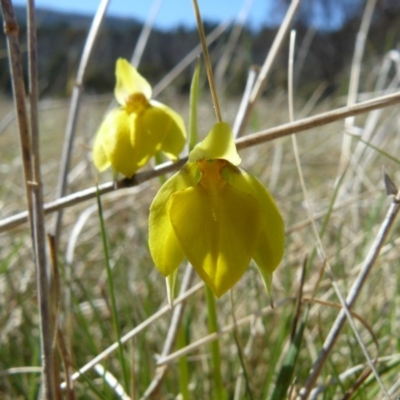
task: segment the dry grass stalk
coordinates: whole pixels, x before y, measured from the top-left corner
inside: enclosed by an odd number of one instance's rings
[[[160,357],[161,358],[167,357],[170,354],[176,339],[185,308],[186,302],[185,300],[174,306],[169,328],[168,330]],[[144,393],[142,399],[151,398],[159,389],[162,383],[168,369],[168,365],[164,365],[156,368],[155,375],[153,379]],[[188,262],[182,281],[179,296],[183,296],[189,289],[192,283],[194,276],[194,270]]]
[[[272,67],[277,55],[282,47],[285,39],[290,29],[290,26],[300,4],[300,0],[292,0],[290,7],[288,9],[284,19],[278,31],[274,41],[262,67],[253,88],[247,108],[242,123],[238,129],[238,135],[241,136],[247,124],[253,108],[262,94],[266,84],[268,75],[271,71]]]
[[[201,54],[201,43],[194,48],[169,72],[153,87],[153,96],[155,97],[163,91],[167,87],[168,87],[175,78],[189,65]],[[229,26],[229,23],[225,22],[216,27],[206,38],[206,41],[208,46],[224,33]]]
[[[361,71],[362,59],[364,53],[366,40],[371,23],[374,9],[376,4],[376,0],[369,0],[365,8],[361,24],[360,29],[357,35],[355,48],[352,65],[351,67],[347,105],[350,106],[356,103],[357,97],[359,90],[359,84]],[[351,144],[352,140],[351,136],[345,135],[343,138],[341,158],[339,162],[339,176],[344,170],[350,158]],[[345,130],[350,132],[354,124],[354,117],[348,117],[345,121]]]
[[[237,148],[243,149],[290,135],[294,133],[299,133],[313,128],[326,125],[335,121],[343,119],[349,116],[362,114],[372,110],[391,106],[400,103],[400,92],[395,93],[383,96],[347,107],[343,107],[330,111],[271,128],[242,137],[236,140]],[[187,158],[183,158],[175,163],[167,162],[156,166],[153,170],[140,172],[130,179],[123,179],[118,182],[116,189],[113,182],[106,183],[99,186],[99,191],[101,195],[120,189],[135,186],[151,179],[178,170],[187,160]],[[95,198],[97,189],[93,187],[64,197],[44,205],[45,214],[51,213],[64,208],[71,207],[82,202]],[[25,211],[0,221],[0,233],[11,229],[27,221],[29,214]]]
[[[395,220],[400,209],[400,190],[393,199],[385,218],[372,244],[357,278],[353,284],[346,299],[347,308],[350,309],[354,304],[375,262]],[[343,327],[346,321],[347,316],[345,310],[342,308],[324,342],[322,350],[314,363],[309,376],[302,390],[301,395],[302,399],[306,399],[309,395],[311,390],[314,386],[328,355],[331,351],[336,342]]]
[[[311,222],[317,245],[318,251],[325,265],[332,285],[341,304],[347,319],[352,328],[355,335],[365,355],[371,369],[374,373],[384,393],[387,395],[386,389],[383,385],[363,342],[354,324],[351,314],[337,283],[334,279],[334,275],[332,273],[330,263],[327,258],[325,250],[323,247],[320,235],[315,222],[313,208],[311,200],[307,190],[300,159],[296,136],[292,134],[293,151],[305,202],[306,201],[309,218]],[[292,122],[294,118],[293,105],[293,72],[295,40],[295,31],[292,31],[290,37],[289,60],[289,75],[288,82],[289,104],[289,120]]]
[[[126,334],[121,338],[121,343],[125,343],[133,338],[165,314],[170,312],[170,306],[165,304],[161,309],[132,330]],[[112,353],[117,350],[119,344],[116,342],[110,346],[102,352],[92,359],[92,360],[82,367],[70,377],[72,381],[77,379],[92,368],[99,362],[106,358]],[[174,304],[177,305],[182,302],[202,288],[203,288],[204,284],[202,281],[191,288],[174,300]],[[68,387],[64,381],[61,385],[62,390]]]
[[[133,54],[131,58],[131,64],[137,68],[139,65],[144,51],[146,46],[156,18],[163,1],[164,0],[154,0],[152,7],[138,39]]]
[[[88,34],[86,42],[84,47],[72,93],[67,123],[65,133],[63,149],[61,158],[58,182],[56,196],[58,198],[64,197],[67,189],[67,179],[70,167],[71,154],[73,147],[78,117],[79,117],[80,103],[83,90],[83,82],[88,63],[102,22],[104,18],[110,0],[102,0],[100,3]],[[54,233],[56,246],[61,232],[62,216],[62,210],[59,210],[54,217]]]
[[[238,147],[242,149],[281,137],[293,134],[294,144],[298,132],[318,126],[323,126],[331,122],[351,116],[386,107],[400,102],[400,93],[395,93],[387,96],[382,96],[376,99],[356,104],[352,104],[342,108],[293,122],[293,95],[289,95],[290,103],[290,123],[256,133],[237,140]],[[185,299],[203,286],[201,284],[192,289],[187,293],[185,289],[191,285],[183,283],[182,296],[177,302],[171,322],[168,333],[164,342],[160,360],[156,369],[154,382],[156,389],[161,384],[164,374],[167,369],[170,362],[174,361],[179,357],[190,352],[198,348],[209,341],[218,339],[221,335],[207,336],[198,341],[191,344],[178,352],[171,354],[173,339],[176,333],[183,310],[183,302],[179,303],[183,298]],[[40,214],[37,220],[43,219],[44,212],[48,213],[61,210],[66,207],[70,207],[91,198],[95,197],[95,188],[90,188],[83,191],[78,192],[50,203],[43,205],[43,201],[38,196],[38,201],[31,204],[39,206],[36,212]],[[130,180],[120,180],[118,189],[138,185],[154,177],[170,172],[174,171],[180,167],[185,160],[183,158],[179,163],[175,164],[168,163],[158,166],[153,170],[139,173]],[[80,374],[95,366],[98,362],[106,357],[117,348],[116,343],[100,354],[92,354],[93,360],[88,364],[83,367],[69,379],[67,378],[69,385],[63,384],[63,388],[69,387],[72,397],[73,393],[72,382],[80,376]],[[0,221],[0,232],[9,230],[29,219],[30,212],[24,212]],[[160,313],[154,311],[154,315],[132,331],[125,335],[123,341],[125,342],[135,336],[145,328],[154,322],[158,318],[169,311],[168,306],[159,310]],[[35,87],[30,90],[33,93],[31,101],[33,105],[31,118],[32,122],[32,148],[34,148],[35,132],[35,126],[37,126],[37,98],[35,94]],[[40,171],[33,172],[40,164],[38,154],[39,153],[29,149],[32,155],[32,177],[28,181],[41,184],[40,179]],[[351,321],[351,315],[356,316],[350,309],[351,305],[348,301],[343,299],[342,310],[338,318],[343,314],[343,325],[347,317]],[[286,230],[292,232],[299,227],[314,221],[318,216],[325,215],[325,212],[313,213],[310,206],[310,211],[309,220],[302,223],[298,223],[296,227]],[[72,369],[72,365],[69,359],[69,351],[64,343],[63,360],[66,371]],[[246,323],[251,323],[261,315],[267,308],[247,316]],[[115,190],[112,183],[108,183],[101,186],[102,195]],[[332,208],[337,209],[343,205],[353,203],[354,199],[362,197],[359,194],[352,199],[344,200],[340,206],[336,206]],[[385,238],[380,231],[375,239],[375,243],[381,239],[382,245]],[[310,386],[312,390],[319,375],[322,369],[322,363],[318,373],[316,373],[314,382]],[[380,250],[375,248],[375,259],[370,261],[370,268],[371,268]],[[239,125],[245,125],[243,114],[240,114]],[[30,70],[31,82],[35,77],[35,70]],[[361,283],[354,295],[354,301],[362,287]],[[39,239],[39,244],[34,246],[39,250],[41,245],[44,250],[43,243]],[[393,204],[399,204],[399,194],[398,192]],[[370,252],[365,260],[364,265],[366,264],[373,250],[372,246]],[[247,106],[250,102],[249,95],[243,103]],[[297,154],[298,168],[301,171],[299,154]],[[268,68],[266,68],[264,80],[258,80],[265,83],[265,79],[268,74]],[[34,50],[31,55],[31,62],[36,55]],[[273,63],[273,58],[268,60],[270,67]],[[35,45],[33,42],[29,48],[34,49]],[[332,329],[333,331],[337,325],[337,319]],[[34,231],[40,232],[39,228],[34,227]],[[387,92],[390,92],[392,86],[389,85]],[[395,385],[391,389],[391,391],[396,390]],[[149,388],[149,394],[151,394],[153,389]],[[334,341],[329,348],[333,349]],[[362,278],[357,278],[355,284]],[[27,186],[27,190],[34,190],[32,189]],[[285,302],[293,300],[288,298]],[[303,189],[305,189],[305,185],[303,181]],[[143,185],[141,189],[147,189]],[[340,329],[336,331],[338,336]],[[253,82],[249,86],[253,87]],[[35,156],[37,161],[35,166]],[[364,233],[360,231],[360,236]],[[279,306],[283,302],[278,302]],[[328,304],[328,302],[322,303],[320,304]],[[58,340],[63,340],[60,336]],[[240,390],[237,391],[239,397]],[[325,282],[326,286],[330,283]],[[243,319],[240,320],[244,325]],[[331,337],[328,335],[327,340]],[[277,53],[275,50],[275,57]]]
[[[166,357],[158,360],[157,365],[160,366],[174,361],[179,358],[192,352],[200,347],[205,345],[227,334],[232,332],[235,328],[252,322],[254,318],[261,317],[273,312],[274,311],[269,305],[256,312],[249,314],[245,317],[238,319],[235,324],[233,323],[222,327],[218,333],[209,334],[196,341],[191,343],[187,346],[172,353]],[[289,301],[293,301],[293,299],[286,299],[282,301],[278,301],[275,305],[275,309],[281,306]]]
[[[243,3],[243,7],[240,11],[235,22],[228,40],[224,51],[215,68],[215,79],[216,85],[219,90],[223,88],[224,82],[223,78],[226,71],[232,58],[232,55],[237,44],[241,33],[242,33],[247,18],[253,2],[253,0],[245,0]]]
[[[46,399],[55,399],[51,319],[49,305],[49,292],[46,253],[46,240],[44,220],[42,185],[40,170],[40,157],[39,150],[37,106],[38,100],[37,67],[36,30],[34,5],[32,0],[28,1],[28,40],[29,70],[31,110],[31,134],[29,130],[28,114],[25,102],[26,95],[22,70],[21,55],[18,40],[18,33],[19,29],[11,2],[6,0],[2,0],[1,4],[5,22],[4,29],[7,38],[15,106],[16,109],[24,171],[25,184],[28,206],[36,273],[36,282],[39,305],[40,325],[40,334],[42,357],[43,379],[44,388],[43,394]]]

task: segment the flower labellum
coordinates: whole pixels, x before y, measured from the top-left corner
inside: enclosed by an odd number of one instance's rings
[[[245,272],[251,260],[255,261],[263,279],[267,292],[271,290],[272,274],[282,259],[284,248],[284,227],[282,218],[273,198],[259,180],[238,167],[241,161],[235,146],[230,126],[224,122],[218,122],[212,129],[206,138],[193,149],[189,155],[189,161],[161,187],[150,208],[149,227],[149,243],[150,251],[157,269],[167,278],[174,276],[176,270],[186,257],[199,275],[218,298],[233,287]]]
[[[120,106],[107,114],[97,133],[93,148],[93,160],[97,169],[101,172],[111,166],[114,172],[118,172],[130,178],[139,168],[143,167],[156,152],[163,151],[172,161],[177,159],[185,144],[186,138],[186,133],[183,121],[179,114],[163,104],[151,99],[152,89],[150,85],[126,59],[118,59],[116,65],[116,84],[114,95]]]

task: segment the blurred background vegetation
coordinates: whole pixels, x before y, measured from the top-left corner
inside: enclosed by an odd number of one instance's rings
[[[364,0],[304,0],[301,6],[294,27],[297,31],[297,65],[295,85],[300,95],[309,96],[318,84],[324,83],[326,96],[342,89],[338,94],[346,94],[346,87],[342,87],[342,76],[349,68],[365,4]],[[70,94],[86,36],[92,20],[92,16],[59,13],[43,9],[37,11],[40,89],[41,96],[64,97]],[[131,58],[132,46],[136,43],[143,25],[135,19],[108,17],[102,25],[85,80],[85,92],[90,93],[103,93],[112,91],[114,84],[114,64],[118,57]],[[178,26],[168,31],[153,28],[139,70],[152,84],[158,81],[198,44],[198,35],[196,27]],[[261,64],[275,36],[278,27],[264,26],[256,31],[247,26],[243,29],[231,63],[225,77],[225,84],[229,94],[241,94],[250,64]],[[396,0],[378,0],[365,50],[365,58],[373,68],[386,52],[397,47],[400,40],[400,2]],[[288,49],[284,49],[277,61],[267,94],[278,87],[286,87]],[[10,82],[6,52],[5,35],[0,35],[0,92],[10,93]],[[193,71],[189,68],[184,71],[175,82],[175,90],[187,93]],[[20,37],[23,49],[26,35],[26,11],[24,7],[15,7],[20,25]],[[210,47],[219,53],[226,44],[230,34],[231,27]],[[278,15],[289,4],[290,0],[278,0],[275,7]],[[205,21],[205,31],[210,33],[217,24]],[[333,21],[339,18],[340,22],[335,25]],[[371,70],[364,64],[366,72]],[[319,24],[314,23],[317,17]]]
[[[357,116],[349,127],[338,121],[297,136],[303,172],[314,216],[335,278],[343,293],[347,293],[368,254],[390,204],[382,180],[382,164],[396,184],[400,181],[400,134],[398,105]],[[235,319],[250,318],[239,330],[240,340],[244,345],[255,398],[268,398],[287,353],[296,314],[295,306],[304,255],[314,253],[316,238],[311,226],[291,140],[282,138],[240,151],[243,167],[255,174],[272,192],[284,216],[287,232],[285,257],[274,276],[275,311],[271,309],[256,270],[251,266],[234,290]],[[65,336],[73,371],[91,361],[115,340],[96,203],[93,199],[65,209],[58,256],[61,279],[62,315],[60,325]],[[345,104],[351,81],[349,74],[366,0],[303,0],[294,27],[297,32],[294,75],[295,81],[294,112],[296,119],[319,114]],[[27,224],[7,230],[0,238],[0,400],[37,399],[39,392],[40,355],[37,299],[29,230]],[[102,197],[114,277],[121,332],[130,332],[158,312],[166,303],[164,280],[154,267],[147,246],[147,221],[149,205],[160,187],[160,182],[154,179],[138,186],[115,191]],[[38,10],[39,81],[41,101],[39,105],[41,150],[45,202],[55,200],[63,133],[68,121],[69,99],[87,35],[93,16],[71,15]],[[95,181],[111,181],[111,171],[97,176],[92,164],[90,144],[113,95],[115,60],[119,57],[130,58],[142,28],[142,23],[131,19],[107,18],[102,25],[84,78],[85,94],[77,120],[76,138],[68,181],[68,193],[75,193],[93,186]],[[366,321],[358,326],[370,355],[380,357],[377,366],[386,386],[397,399],[400,394],[400,311],[400,226],[397,220],[354,308]],[[360,84],[356,91],[357,100],[370,99],[399,90],[400,15],[400,0],[377,0],[360,67]],[[13,216],[26,208],[21,177],[21,162],[10,90],[9,71],[4,33],[0,38],[0,94],[0,125],[0,218]],[[349,398],[374,400],[382,397],[379,386],[371,375],[360,387],[360,381],[366,362],[352,330],[346,326],[320,374],[314,398],[342,399]],[[295,367],[296,390],[303,386],[338,313],[339,304],[327,274],[320,279],[322,260],[316,257],[307,272],[303,293],[309,298],[317,286],[316,298],[322,302],[312,306]],[[242,31],[222,83],[227,96],[221,95],[224,115],[227,121],[234,121],[250,65],[263,63],[279,27],[265,26],[257,30],[247,25]],[[182,25],[169,31],[153,28],[139,67],[140,71],[154,86],[199,43],[197,29]],[[172,314],[168,312],[126,344],[124,352],[132,373],[132,399],[144,394],[152,382],[169,328]],[[248,128],[253,132],[288,123],[287,84],[288,44],[287,39],[269,78],[265,95],[255,106]],[[177,382],[186,379],[181,370],[181,360],[190,366],[188,388],[193,399],[211,398],[213,377],[208,345],[199,345],[185,357],[171,363],[158,398],[168,400],[180,396]],[[200,290],[187,301],[179,340],[173,351],[201,340],[208,335],[204,293]],[[244,398],[243,370],[235,340],[230,331],[220,339],[223,362],[223,378],[231,399]],[[73,385],[77,399],[120,399],[105,382],[101,373],[90,371]],[[160,98],[188,119],[188,93],[193,65],[177,77]],[[199,133],[205,135],[215,118],[208,90],[199,95]],[[221,328],[232,326],[233,314],[229,296],[224,296],[217,302]],[[351,162],[346,175],[341,175],[337,165],[348,133],[355,134],[350,148]],[[225,53],[232,26],[210,46],[214,65]],[[101,362],[121,383],[123,375],[116,354]],[[21,47],[26,51],[26,9],[18,8]],[[290,0],[270,0],[276,2],[276,14],[284,14]],[[312,95],[319,87],[326,91],[317,104]],[[385,72],[382,67],[389,53],[393,54],[393,63]],[[217,25],[206,21],[205,30],[209,33]],[[376,334],[379,350],[370,332]],[[330,24],[339,15],[340,23]],[[53,215],[47,221],[51,227]]]

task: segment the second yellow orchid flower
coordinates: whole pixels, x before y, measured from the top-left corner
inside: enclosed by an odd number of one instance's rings
[[[152,89],[150,85],[126,59],[118,59],[116,65],[116,86],[114,91],[115,97],[120,106],[107,114],[97,133],[93,148],[93,161],[98,170],[102,171],[111,166],[115,172],[121,173],[127,177],[131,177],[139,168],[143,167],[156,152],[163,151],[172,161],[177,159],[186,142],[186,133],[183,121],[179,114],[163,104],[151,99]]]
[[[282,259],[284,247],[284,227],[282,218],[273,198],[259,180],[238,167],[241,161],[236,149],[230,127],[227,123],[222,122],[215,124],[206,138],[193,149],[189,156],[189,162],[163,185],[156,196],[150,208],[149,227],[149,245],[151,254],[158,270],[166,277],[171,277],[186,256],[197,272],[218,298],[232,287],[242,277],[252,258],[256,263],[269,293],[271,288],[272,274]]]

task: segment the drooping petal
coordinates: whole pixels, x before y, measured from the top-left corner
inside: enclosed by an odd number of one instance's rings
[[[135,150],[135,158],[139,166],[144,166],[155,153],[160,150],[162,141],[164,137],[164,133],[162,129],[160,129],[163,124],[163,116],[158,113],[153,107],[148,107],[145,111],[137,115],[136,118],[132,119],[133,122],[131,132],[131,143]]]
[[[283,256],[284,248],[284,222],[272,196],[259,180],[245,171],[237,168],[229,166],[223,170],[223,176],[231,185],[252,195],[259,201],[262,211],[262,229],[255,248],[253,258],[257,265],[260,271],[267,289],[270,284],[268,281],[279,264]]]
[[[108,168],[111,164],[108,158],[104,148],[103,140],[103,136],[106,135],[110,128],[109,118],[106,117],[102,123],[96,135],[95,140],[93,146],[92,155],[94,164],[97,169],[101,172]]]
[[[195,164],[187,163],[179,172],[174,175],[161,187],[153,201],[150,208],[149,225],[149,247],[155,265],[160,272],[166,277],[173,273],[183,260],[185,255],[172,227],[167,211],[167,202],[171,195],[177,192],[196,184],[199,178],[199,174]]]
[[[131,177],[137,170],[139,168],[133,147],[131,141],[131,131],[132,121],[135,117],[135,115],[130,115],[122,109],[115,109],[110,112],[103,123],[98,134],[100,137],[102,142],[102,146],[109,162],[111,164],[115,171],[121,173],[127,177]]]
[[[177,277],[178,273],[178,269],[175,269],[171,274],[166,277],[167,298],[171,309],[173,308],[175,296],[175,290]]]
[[[236,149],[231,129],[228,123],[224,122],[219,122],[214,125],[212,129],[203,141],[196,145],[189,155],[189,161],[192,162],[204,159],[208,160],[213,159],[223,159],[234,165],[239,165],[241,161]]]
[[[274,304],[272,290],[272,273],[267,273],[265,269],[259,267],[259,264],[256,263],[264,285],[264,287],[270,299],[270,303],[272,308],[274,308]]]
[[[165,125],[163,128],[165,131],[165,135],[161,144],[161,150],[165,153],[167,157],[173,160],[176,160],[185,145],[186,141],[186,132],[184,122],[181,116],[173,110],[167,106],[163,104],[153,100],[149,102],[152,106],[161,111],[165,114]]]
[[[216,188],[206,188],[202,183],[179,192],[171,196],[167,206],[169,216],[176,235],[188,259],[200,276],[212,290],[218,298],[233,286],[240,278],[246,270],[252,257],[261,229],[262,212],[257,200],[251,195],[228,185]]]
[[[131,143],[135,151],[134,157],[139,167],[145,165],[148,161],[157,151],[162,150],[162,146],[167,135],[171,133],[171,128],[173,134],[179,134],[178,143],[181,147],[181,151],[185,143],[181,139],[181,134],[177,128],[173,125],[173,120],[171,120],[170,114],[166,113],[163,108],[153,106],[149,105],[144,111],[134,116],[131,132]]]
[[[139,74],[135,67],[134,67],[125,59],[121,58],[117,60],[116,67],[116,86],[114,92],[115,97],[120,105],[124,105],[129,97],[135,93],[139,93],[143,94],[146,99],[149,100],[151,99],[152,89],[150,85],[146,79]]]

